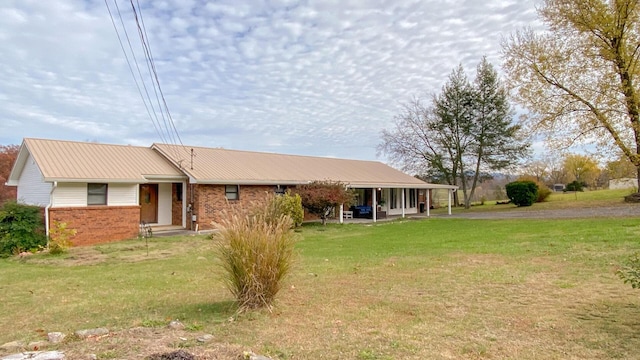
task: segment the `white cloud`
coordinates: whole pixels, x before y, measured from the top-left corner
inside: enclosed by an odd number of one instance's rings
[[[452,68],[462,63],[471,75],[483,55],[499,67],[500,39],[521,26],[536,25],[535,3],[519,1],[457,1],[449,3],[435,0],[361,1],[309,1],[304,4],[289,0],[257,2],[228,1],[205,2],[175,0],[142,2],[141,11],[163,90],[177,128],[185,144],[366,159],[375,159],[380,130],[389,126],[401,102],[439,90]],[[0,2],[0,46],[4,49],[0,62],[0,143],[19,143],[22,137],[44,137],[119,143],[149,144],[160,141],[132,78],[103,1],[62,0],[40,1],[6,1]],[[154,105],[156,101],[143,57],[130,3],[117,1]],[[129,51],[113,1],[108,0],[125,47]]]

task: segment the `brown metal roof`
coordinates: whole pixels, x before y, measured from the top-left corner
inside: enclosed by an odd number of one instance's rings
[[[164,144],[153,144],[152,148],[157,150],[198,183],[215,184],[255,184],[284,185],[301,184],[316,180],[325,180],[340,181],[352,187],[381,187],[390,188],[403,187],[426,188],[453,188],[448,185],[428,184],[412,176],[406,174],[380,162],[291,155],[243,151],[214,148],[179,146]],[[192,148],[194,156],[190,156]]]
[[[28,139],[24,139],[23,145],[34,158],[46,181],[74,181],[89,182],[93,181],[126,182],[145,182],[149,179],[174,178],[185,177],[182,173],[151,148],[134,146],[38,139]]]

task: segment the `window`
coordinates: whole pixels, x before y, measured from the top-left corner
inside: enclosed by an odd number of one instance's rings
[[[176,183],[175,186],[176,197],[176,201],[181,202],[183,199],[183,183]]]
[[[415,208],[416,206],[416,189],[409,189],[409,207],[411,208]]]
[[[225,188],[225,193],[226,199],[231,200],[238,200],[239,198],[239,186],[237,185],[226,185]]]
[[[108,186],[107,184],[93,183],[89,183],[87,189],[87,205],[107,205],[107,192]]]
[[[275,189],[275,194],[278,195],[284,195],[286,193],[287,187],[288,186],[278,185]]]
[[[397,207],[397,198],[396,189],[392,188],[390,189],[389,190],[390,197],[389,199],[389,203],[390,209],[396,209]]]

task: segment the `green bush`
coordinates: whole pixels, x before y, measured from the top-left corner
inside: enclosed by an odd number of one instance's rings
[[[511,202],[518,206],[530,206],[537,200],[538,196],[538,186],[532,181],[517,181],[506,184],[506,189],[507,195]]]
[[[270,308],[277,294],[281,288],[282,281],[290,271],[293,261],[295,236],[292,230],[293,222],[289,216],[276,213],[276,208],[270,200],[258,206],[256,210],[244,215],[239,212],[223,214],[223,220],[219,223],[213,223],[220,231],[212,236],[217,240],[216,249],[216,254],[219,259],[223,272],[222,277],[225,284],[235,297],[239,305],[241,311],[265,307]]]
[[[566,187],[565,191],[579,191],[581,192],[585,190],[582,188],[586,187],[586,184],[576,180],[566,185]]]
[[[286,193],[281,195],[269,194],[266,199],[266,206],[257,206],[254,210],[254,215],[257,215],[258,212],[262,212],[267,222],[274,223],[278,221],[282,215],[286,215],[291,219],[293,227],[298,227],[303,223],[304,213],[301,196],[297,194],[291,194],[289,190]]]
[[[534,177],[527,175],[523,175],[525,176],[521,176],[516,180],[519,181],[531,181],[533,182],[537,185],[538,189],[538,195],[536,201],[537,202],[544,202],[550,196],[552,192],[550,188],[546,185]]]
[[[0,256],[5,257],[25,251],[31,251],[45,246],[47,242],[40,208],[36,206],[22,205],[12,201],[4,203],[0,211]]]
[[[619,277],[626,283],[630,284],[634,289],[640,288],[640,254],[636,253],[628,259],[627,263],[620,269],[616,272]]]

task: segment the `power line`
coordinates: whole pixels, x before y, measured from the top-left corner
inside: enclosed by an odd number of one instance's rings
[[[153,77],[155,81],[166,112],[167,112],[167,117],[173,131],[181,145],[183,145],[182,141],[170,113],[164,94],[160,85],[159,77],[158,77],[153,57],[148,39],[141,10],[138,0],[135,1],[138,5],[138,10],[137,12],[133,1],[134,0],[130,0],[141,40],[142,43],[149,58],[147,58],[153,72]],[[140,21],[139,22],[138,16],[138,12],[140,15]],[[177,144],[174,138],[174,145],[178,145]],[[142,21],[142,27],[140,23]]]
[[[174,145],[180,144],[184,146],[171,115],[166,99],[162,90],[148,39],[139,1],[136,0],[138,10],[134,4],[133,0],[130,0],[131,5],[147,67],[150,76],[157,105],[160,116],[157,113],[149,92],[132,45],[131,40],[129,37],[123,17],[118,5],[117,0],[113,0],[116,9],[135,65],[144,91],[144,95],[143,93],[128,56],[107,0],[104,1],[108,11],[122,50],[139,93],[142,99],[148,114],[156,131],[162,142]],[[176,146],[175,150],[178,157],[177,150]]]
[[[130,61],[124,46],[116,25],[111,11],[107,0],[105,0],[105,4],[107,8],[109,15],[115,31],[120,45],[124,55],[130,71],[136,85],[138,91],[141,97],[147,112],[158,135],[163,142],[166,142],[161,130],[156,123],[153,117],[145,99],[134,72]],[[144,86],[144,82],[141,76],[141,80],[146,92],[146,86]],[[135,61],[135,54],[131,54],[133,55]],[[137,66],[137,60],[136,62],[136,68]],[[150,104],[152,107],[153,110],[152,104]],[[126,35],[126,28],[125,33]],[[155,108],[154,113],[155,115]],[[156,117],[157,120],[157,114]]]

